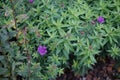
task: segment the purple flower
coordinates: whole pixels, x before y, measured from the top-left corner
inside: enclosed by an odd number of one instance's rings
[[[37,50],[41,56],[45,55],[47,52],[47,48],[44,46],[39,46]]]
[[[34,0],[29,0],[30,3],[33,3]]]
[[[104,23],[105,22],[103,17],[99,16],[97,19],[98,22],[100,23]]]

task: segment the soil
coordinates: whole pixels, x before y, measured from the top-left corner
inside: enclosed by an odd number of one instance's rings
[[[57,77],[56,80],[120,80],[120,64],[119,67],[116,67],[118,62],[109,57],[105,57],[107,58],[97,58],[97,63],[94,65],[92,70],[89,70],[87,74],[84,75],[86,76],[75,76],[74,72],[73,71],[69,69],[65,69],[64,71],[64,75],[63,73],[62,75]]]

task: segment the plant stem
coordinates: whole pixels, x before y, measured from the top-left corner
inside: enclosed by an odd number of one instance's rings
[[[14,27],[17,33],[17,24],[15,12],[13,1],[14,0],[10,0],[12,8],[12,13],[14,20]],[[12,74],[11,72],[12,78],[12,80],[16,80],[16,78],[14,70],[11,70]],[[11,68],[12,68],[12,67],[11,66]]]
[[[14,28],[17,29],[17,23],[16,19],[15,10],[13,2],[13,0],[10,0],[12,7],[12,12],[14,20]]]
[[[28,54],[28,80],[30,79],[30,55],[28,51],[27,50]]]
[[[28,70],[28,75],[27,80],[30,80],[30,62],[31,64],[30,58],[30,54],[28,49],[26,36],[27,32],[27,28],[25,26],[24,31],[24,39],[25,49],[27,54],[27,58],[28,64],[27,62]]]

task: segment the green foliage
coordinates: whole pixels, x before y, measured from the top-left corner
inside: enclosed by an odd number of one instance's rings
[[[18,76],[21,76],[23,80],[29,79],[30,80],[53,80],[59,75],[63,74],[63,70],[66,68],[71,68],[77,74],[83,75],[97,62],[95,55],[104,56],[110,56],[115,59],[119,59],[120,57],[120,20],[120,1],[118,0],[89,0],[83,1],[85,0],[34,0],[33,4],[26,0],[1,0],[0,3],[0,80],[6,80],[10,79],[12,80],[16,80]],[[37,48],[40,45],[45,45],[47,48],[47,54],[43,56],[39,55]],[[100,16],[104,17],[105,21],[104,23],[99,23],[96,19]],[[72,58],[71,59],[70,54],[73,54]],[[69,63],[72,62],[72,64]]]

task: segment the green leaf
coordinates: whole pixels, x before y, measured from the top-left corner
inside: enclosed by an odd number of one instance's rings
[[[0,78],[0,80],[10,80],[7,78]]]
[[[70,52],[70,48],[68,44],[69,43],[64,43],[64,47],[66,52],[69,53]]]
[[[64,37],[66,34],[64,30],[62,29],[58,29],[59,33],[61,36],[62,37]]]
[[[8,73],[6,72],[10,71],[6,68],[4,68],[0,67],[0,75],[4,75]]]
[[[17,22],[23,22],[27,20],[29,18],[27,14],[21,14],[16,17],[17,18]]]
[[[69,53],[68,53],[64,50],[63,49],[63,53],[67,60],[68,58],[69,60]]]
[[[0,56],[0,61],[3,60],[4,60],[4,56]]]

